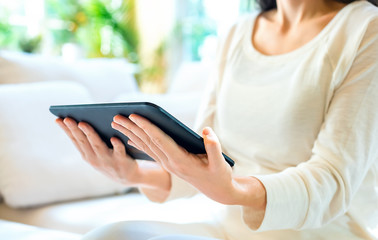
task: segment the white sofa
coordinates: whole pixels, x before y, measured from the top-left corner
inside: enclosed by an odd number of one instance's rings
[[[128,220],[154,220],[184,223],[211,220],[213,211],[218,211],[220,206],[202,196],[197,196],[189,201],[187,199],[177,200],[162,204],[152,203],[134,189],[127,188],[111,181],[98,173],[81,160],[79,155],[63,132],[54,123],[54,117],[48,112],[48,107],[53,104],[85,103],[123,101],[149,101],[159,104],[192,128],[209,70],[207,65],[199,63],[187,63],[182,66],[167,93],[160,95],[148,95],[140,93],[133,76],[136,67],[120,59],[101,59],[81,60],[69,63],[57,58],[0,51],[0,197],[0,239],[77,239],[93,228],[112,222]]]

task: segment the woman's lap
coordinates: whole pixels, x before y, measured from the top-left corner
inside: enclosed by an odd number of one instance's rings
[[[149,221],[126,221],[124,222],[118,222],[101,227],[89,232],[84,236],[83,240],[160,240],[187,240],[191,239],[206,240],[223,239],[222,231],[214,225],[206,223],[180,224],[169,223]]]

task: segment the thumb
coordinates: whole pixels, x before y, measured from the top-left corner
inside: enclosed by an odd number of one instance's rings
[[[218,138],[214,132],[210,127],[207,127],[202,130],[204,140],[205,148],[207,153],[209,164],[210,165],[215,164],[222,160],[224,158],[222,154],[221,144],[220,143],[218,139]]]

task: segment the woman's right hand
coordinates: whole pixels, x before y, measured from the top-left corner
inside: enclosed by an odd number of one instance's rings
[[[138,163],[126,153],[125,146],[119,139],[114,137],[110,139],[113,146],[113,149],[107,147],[107,146],[102,140],[97,133],[89,124],[82,122],[78,123],[74,120],[70,118],[63,119],[59,118],[55,121],[64,131],[72,141],[81,154],[82,158],[99,171],[113,180],[129,186],[136,186],[142,182],[142,172],[138,165]]]

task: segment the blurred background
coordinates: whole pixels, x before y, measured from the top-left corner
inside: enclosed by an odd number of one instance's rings
[[[135,64],[135,77],[142,92],[165,92],[170,82],[183,62],[211,61],[215,54],[217,41],[217,36],[222,34],[241,14],[252,11],[255,7],[254,0],[106,0],[0,0],[0,49],[10,51],[17,51],[52,56],[60,56],[66,61],[74,61],[85,58],[124,58],[129,62]]]
[[[152,102],[162,107],[188,127],[200,133],[202,129],[197,129],[197,123],[207,96],[206,85],[211,83],[211,71],[217,47],[218,40],[241,15],[254,10],[253,0],[0,0],[0,239],[79,239],[79,236],[97,227],[114,222],[142,220],[187,223],[212,221],[213,213],[220,211],[220,206],[202,197],[197,200],[172,201],[166,205],[150,203],[145,197],[120,184],[116,183],[101,175],[82,160],[80,154],[66,135],[54,122],[56,117],[49,112],[49,106],[54,105],[117,102]],[[61,234],[78,234],[77,238],[64,236],[55,238],[50,235],[41,235],[46,228],[53,229]],[[37,226],[28,234],[28,225]],[[16,223],[26,224],[21,229]]]

